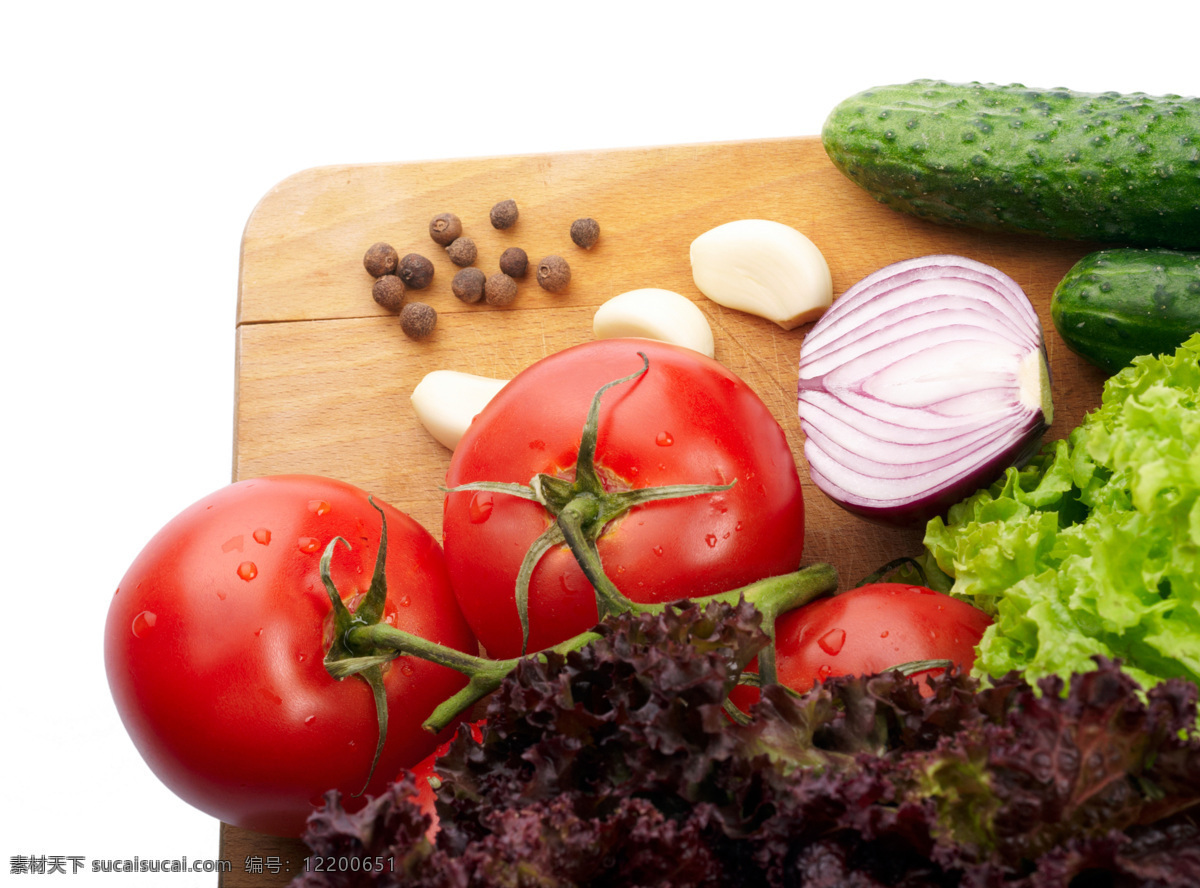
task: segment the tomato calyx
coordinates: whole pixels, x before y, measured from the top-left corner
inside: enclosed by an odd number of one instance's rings
[[[454,716],[496,688],[515,665],[471,655],[388,625],[383,620],[387,594],[386,572],[387,520],[384,511],[369,498],[370,504],[379,512],[381,520],[380,543],[370,586],[353,611],[345,604],[331,577],[332,556],[338,544],[350,549],[350,544],[340,536],[330,541],[319,562],[319,573],[332,605],[333,633],[324,660],[325,670],[338,681],[357,675],[370,687],[376,711],[378,739],[371,765],[361,794],[369,784],[386,742],[388,719],[387,697],[383,682],[384,666],[402,655],[412,655],[449,667],[469,677],[468,685],[440,706],[452,714],[434,728],[428,721],[424,727],[434,733],[448,725]]]
[[[451,488],[446,492],[484,491],[508,494],[539,503],[554,520],[528,549],[517,575],[515,593],[522,634],[522,653],[527,652],[530,632],[528,611],[531,576],[542,557],[557,546],[567,544],[582,567],[585,556],[597,576],[585,573],[595,589],[599,616],[637,610],[636,606],[610,582],[604,581],[596,543],[609,523],[637,506],[652,502],[723,492],[734,486],[736,479],[727,484],[683,484],[614,490],[605,485],[597,461],[600,401],[605,392],[616,386],[636,381],[649,370],[649,359],[644,352],[638,352],[644,364],[637,372],[605,384],[593,396],[582,432],[572,480],[541,472],[526,485],[506,482],[473,482]]]
[[[387,697],[383,683],[383,667],[400,656],[410,655],[453,669],[469,678],[467,685],[438,706],[422,726],[431,733],[438,733],[452,723],[456,717],[496,689],[515,667],[520,659],[494,660],[474,655],[436,643],[383,622],[387,591],[386,573],[387,521],[385,513],[370,499],[381,519],[380,543],[370,587],[353,611],[346,605],[331,578],[332,556],[338,544],[351,546],[342,536],[331,540],[320,559],[319,572],[332,606],[333,632],[324,660],[325,670],[338,681],[356,675],[366,682],[372,692],[378,726],[377,745],[362,793],[369,784],[386,742],[388,715]],[[600,636],[594,633],[583,633],[551,649],[562,654],[584,647]]]
[[[377,745],[364,788],[355,795],[361,795],[370,781],[384,746],[386,736],[388,712],[383,680],[383,666],[393,658],[375,653],[363,655],[348,643],[349,633],[356,627],[376,625],[382,620],[387,597],[385,566],[387,543],[386,521],[381,508],[369,497],[369,503],[381,514],[382,528],[377,557],[369,590],[352,612],[342,599],[331,577],[332,557],[339,543],[349,549],[351,544],[340,536],[330,541],[319,562],[319,575],[331,601],[334,632],[324,661],[327,671],[336,678],[354,674],[363,679],[371,689],[375,705],[379,729]],[[332,667],[336,664],[338,670],[345,670],[343,676],[336,675]]]

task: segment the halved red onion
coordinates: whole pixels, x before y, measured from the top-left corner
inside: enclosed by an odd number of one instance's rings
[[[802,343],[799,370],[799,415],[806,438],[804,451],[813,482],[835,502],[850,511],[885,524],[908,524],[926,521],[1034,454],[1052,417],[1049,374],[1041,324],[1028,298],[1016,282],[996,269],[962,256],[936,255],[899,262],[875,272],[846,291],[818,321]]]

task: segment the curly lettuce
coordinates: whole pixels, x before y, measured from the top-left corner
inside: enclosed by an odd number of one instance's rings
[[[1101,404],[1065,440],[1050,444],[1024,469],[1011,469],[995,484],[951,508],[945,521],[933,518],[926,528],[925,548],[938,567],[954,580],[950,592],[987,610],[995,620],[981,642],[975,670],[995,677],[1019,669],[1031,680],[1050,675],[1066,676],[1093,668],[1096,654],[1121,661],[1130,675],[1146,688],[1171,677],[1200,682],[1200,336],[1197,332],[1172,355],[1141,357],[1105,383]]]
[[[588,886],[699,888],[1055,888],[1088,884],[1118,888],[1177,888],[1200,885],[1200,736],[1196,718],[1197,686],[1182,680],[1165,681],[1144,693],[1130,676],[1102,658],[1070,682],[1048,677],[1035,687],[1015,673],[985,684],[954,669],[918,684],[899,672],[831,678],[802,695],[769,684],[746,724],[724,717],[722,705],[745,663],[767,643],[758,615],[746,604],[670,607],[660,614],[610,616],[596,631],[601,638],[581,651],[524,660],[491,698],[478,736],[464,725],[436,765],[438,830],[414,800],[416,784],[411,773],[359,810],[347,813],[336,790],[310,818],[304,839],[316,860],[363,861],[365,866],[304,871],[291,888],[582,888]]]

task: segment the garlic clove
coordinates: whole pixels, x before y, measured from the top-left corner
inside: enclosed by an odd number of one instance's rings
[[[474,418],[508,381],[450,370],[437,370],[426,374],[414,389],[410,398],[416,415],[422,424],[439,443],[453,450]]]
[[[594,317],[593,330],[598,339],[630,337],[642,337],[671,343],[693,349],[710,357],[714,357],[714,340],[712,331],[704,312],[692,301],[673,291],[655,288],[642,288],[622,293],[600,306]]]
[[[715,227],[696,238],[691,245],[690,254],[694,282],[705,296],[723,306],[761,316],[789,330],[819,317],[832,303],[832,279],[826,259],[811,240],[790,226],[767,220],[748,219],[731,222]]]

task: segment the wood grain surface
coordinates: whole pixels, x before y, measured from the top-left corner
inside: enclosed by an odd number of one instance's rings
[[[816,137],[781,140],[427,162],[324,167],[301,172],[273,188],[254,210],[244,231],[239,285],[233,479],[289,472],[325,474],[357,484],[412,515],[440,539],[442,499],[438,489],[451,455],[419,425],[408,400],[414,386],[430,370],[450,369],[506,379],[547,354],[592,338],[592,315],[604,301],[627,290],[651,286],[674,290],[697,302],[713,326],[717,358],[755,388],[787,432],[805,485],[807,520],[804,562],[830,561],[848,586],[890,559],[919,551],[922,529],[886,530],[844,513],[808,482],[796,409],[797,362],[806,327],[788,332],[764,320],[722,308],[702,297],[690,278],[689,245],[696,236],[721,223],[746,218],[772,219],[795,227],[815,242],[829,262],[836,296],[866,275],[891,262],[934,253],[956,253],[993,265],[1017,280],[1034,303],[1045,326],[1055,400],[1055,420],[1048,437],[1062,437],[1097,403],[1103,376],[1068,351],[1052,329],[1048,310],[1053,288],[1069,267],[1094,246],[953,230],[902,216],[875,203],[830,165]],[[449,289],[456,268],[428,235],[428,220],[438,212],[455,212],[478,247],[477,266],[491,274],[504,248],[522,246],[532,261],[557,253],[571,264],[572,284],[563,295],[545,294],[529,276],[512,306],[465,306]],[[402,333],[397,318],[373,303],[361,256],[377,240],[430,257],[437,269],[431,286],[408,297],[431,304],[440,315],[431,338],[413,342]],[[234,864],[221,886],[283,885],[303,867],[304,845],[222,826],[220,855]],[[602,232],[598,245],[584,252],[569,240],[570,222],[585,215],[598,219]],[[492,204],[512,197],[521,209],[517,225],[503,232],[491,228],[488,216]]]

